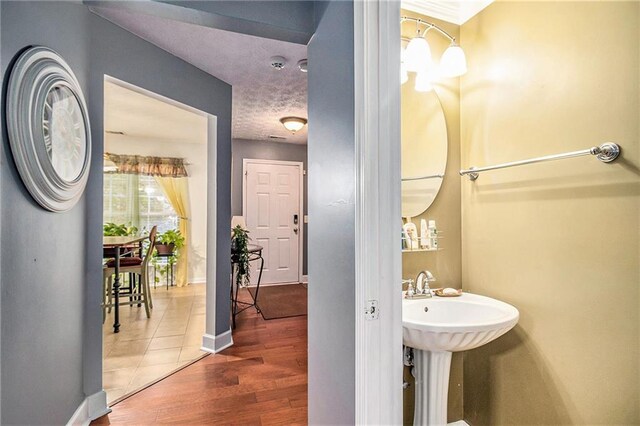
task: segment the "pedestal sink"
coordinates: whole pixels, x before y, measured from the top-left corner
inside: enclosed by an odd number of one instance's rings
[[[416,380],[414,425],[445,425],[447,420],[448,385],[452,352],[463,351],[479,347],[496,339],[515,326],[519,318],[519,311],[509,304],[487,297],[468,293],[464,293],[458,297],[419,299],[415,300],[403,299],[403,343],[414,349],[414,373]]]

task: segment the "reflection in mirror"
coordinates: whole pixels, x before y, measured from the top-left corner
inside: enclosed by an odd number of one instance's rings
[[[415,217],[425,212],[434,201],[442,183],[447,161],[447,133],[444,113],[439,99],[434,90],[423,92],[416,91],[413,84],[404,84],[402,88],[402,145],[401,149],[402,171],[402,217]]]

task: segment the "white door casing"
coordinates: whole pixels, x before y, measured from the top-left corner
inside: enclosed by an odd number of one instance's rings
[[[244,159],[243,164],[243,211],[252,244],[263,246],[264,267],[261,284],[299,282],[301,269],[302,236],[302,163],[278,161]],[[257,283],[259,262],[252,262],[251,279],[252,284]]]
[[[400,43],[400,1],[371,0],[367,1],[354,1],[354,55],[356,183],[356,280],[355,284],[356,336],[355,346],[356,372],[356,404],[355,425],[396,425],[402,423],[402,308],[399,292],[402,268],[401,251],[398,245],[398,221],[401,216],[400,201],[401,178],[400,173]],[[368,300],[378,300],[378,319],[369,321],[364,318]]]

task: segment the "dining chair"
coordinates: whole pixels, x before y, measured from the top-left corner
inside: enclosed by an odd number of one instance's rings
[[[150,318],[153,305],[148,278],[149,274],[149,265],[154,251],[157,232],[157,226],[153,226],[149,235],[149,243],[144,258],[140,257],[142,254],[142,247],[140,256],[133,256],[120,258],[120,265],[119,272],[122,274],[132,274],[139,277],[137,285],[131,284],[131,292],[119,296],[122,297],[128,297],[130,302],[119,302],[120,305],[136,305],[144,304],[147,318]],[[114,305],[113,300],[113,280],[115,272],[115,259],[110,259],[103,269],[103,323],[106,318],[107,309],[111,310]]]

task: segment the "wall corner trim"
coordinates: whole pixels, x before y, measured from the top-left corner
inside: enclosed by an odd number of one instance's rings
[[[215,354],[233,345],[232,332],[231,328],[230,329],[216,336],[208,334],[203,334],[203,343],[201,349],[203,351]]]
[[[84,426],[89,425],[91,421],[110,413],[111,409],[107,405],[107,397],[106,392],[103,390],[86,397],[76,410],[70,419],[67,423],[67,426],[73,426],[80,425]]]
[[[354,1],[354,52],[356,199],[355,230],[355,359],[359,361],[355,368],[355,424],[402,424],[402,393],[395,390],[402,381],[402,333],[398,325],[402,319],[402,302],[394,288],[387,282],[398,282],[402,275],[401,251],[397,249],[397,231],[394,225],[401,216],[400,183],[400,87],[397,69],[400,53],[397,41],[400,37],[400,3],[391,1]],[[364,313],[368,300],[377,300],[384,315],[373,321],[366,320]]]

